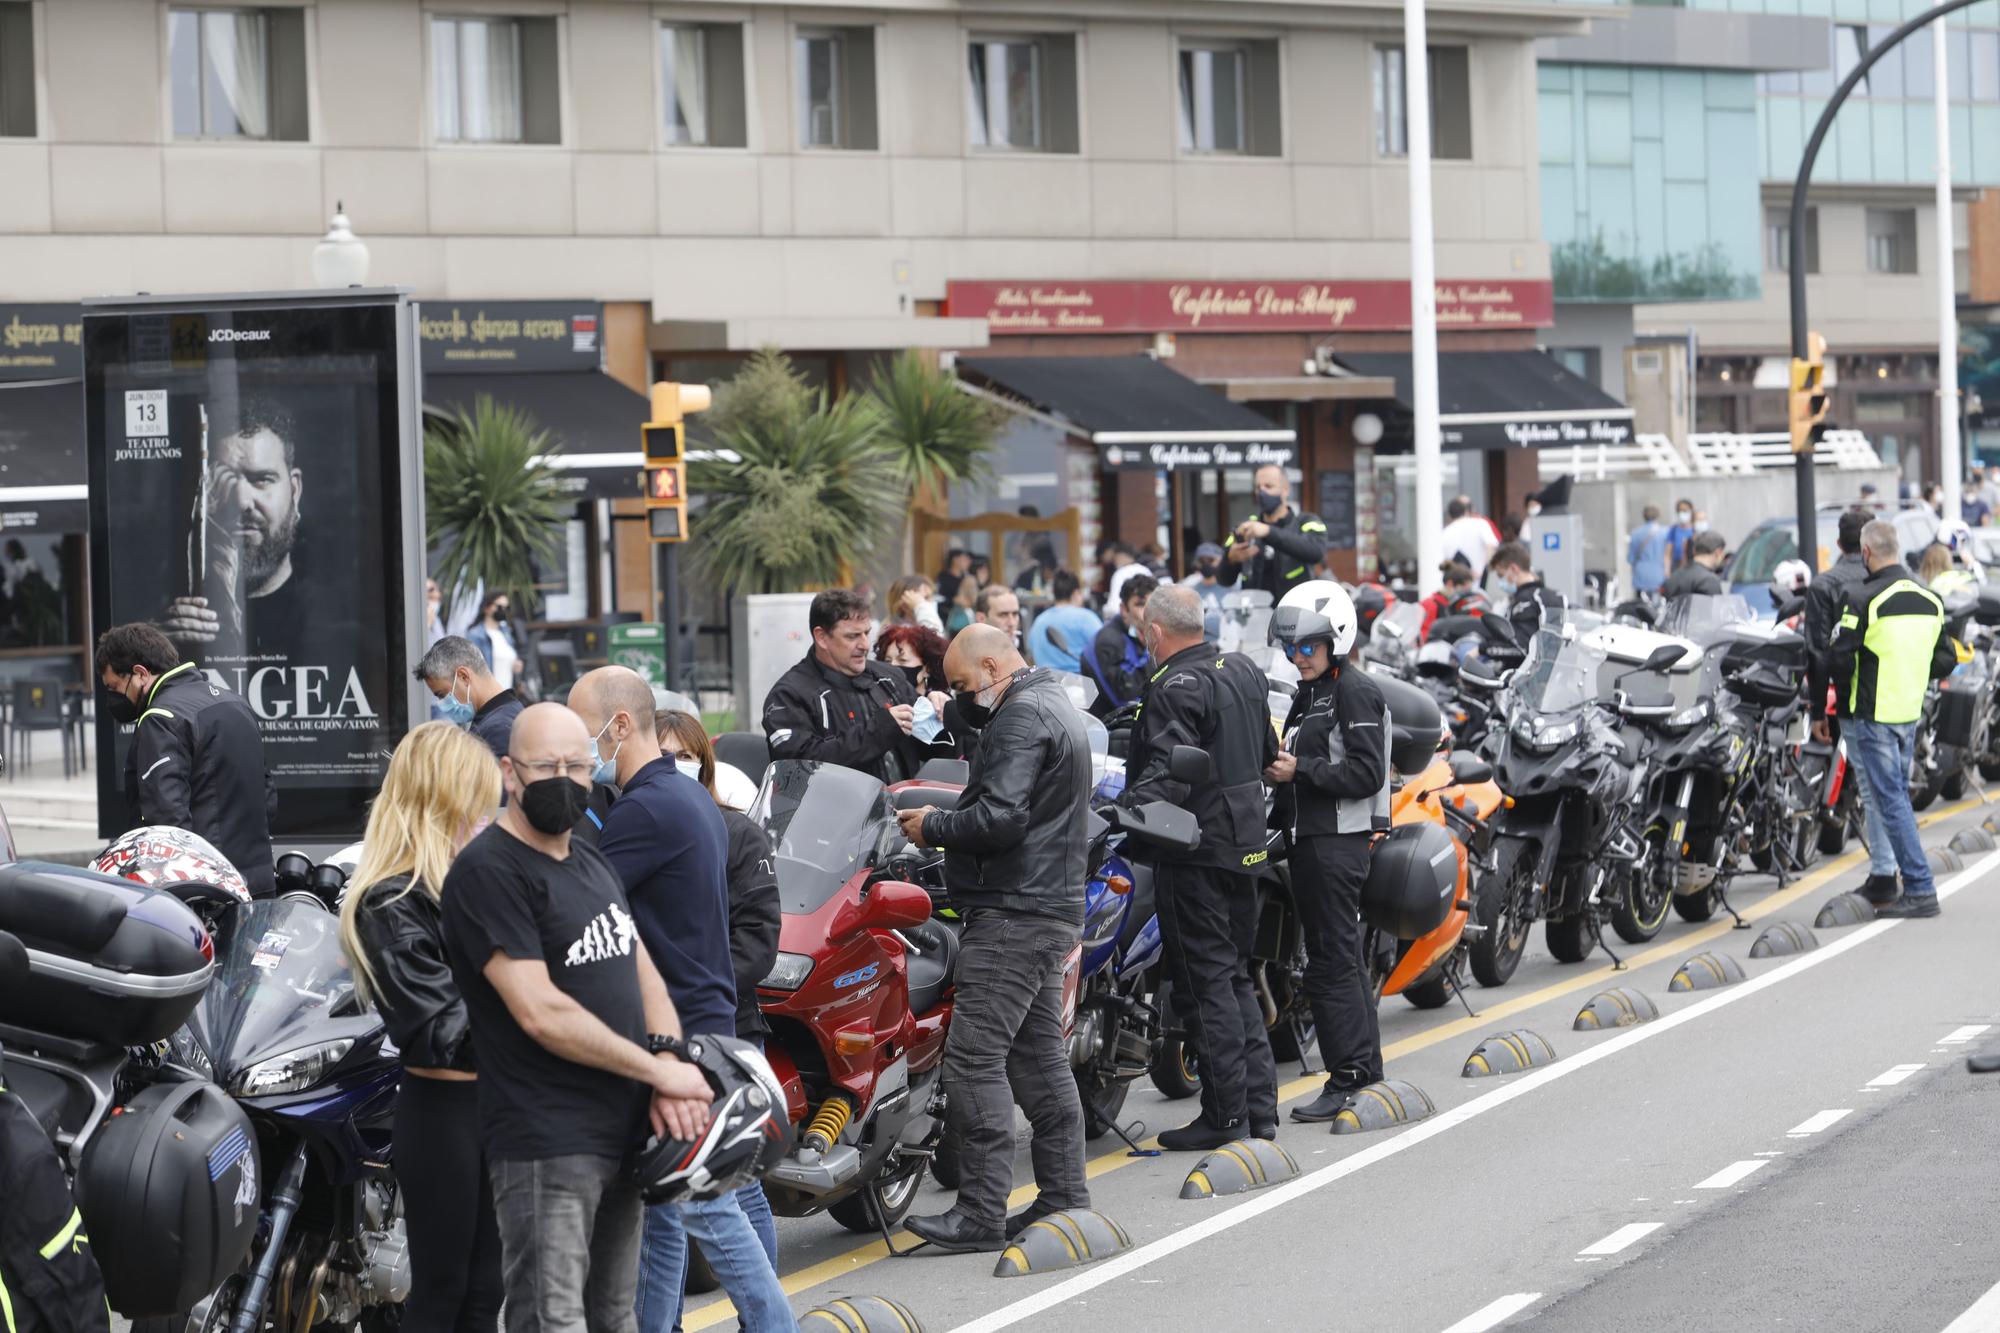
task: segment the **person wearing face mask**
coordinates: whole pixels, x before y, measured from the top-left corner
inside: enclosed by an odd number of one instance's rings
[[[470,639],[446,635],[428,649],[412,673],[432,692],[440,719],[469,730],[489,747],[497,760],[505,756],[512,725],[524,706],[518,695],[500,682],[487,665],[487,658]]]
[[[736,1033],[737,997],[731,948],[727,824],[710,791],[682,774],[661,749],[652,689],[638,673],[618,665],[588,671],[572,688],[567,703],[589,732],[595,780],[616,782],[622,790],[606,817],[599,848],[624,886],[638,934],[658,967],[686,1033]],[[739,1199],[733,1193],[717,1199],[656,1205],[646,1210],[637,1308],[641,1327],[649,1333],[675,1327],[683,1294],[689,1235],[699,1241],[748,1330],[792,1330],[797,1328],[774,1267]]]
[[[486,1161],[480,1147],[477,1076],[466,1006],[447,962],[442,930],[442,887],[458,851],[487,824],[500,798],[499,768],[476,738],[449,724],[434,721],[413,729],[395,749],[369,816],[362,857],[339,910],[342,946],[353,967],[357,996],[380,1012],[399,1055],[402,1076],[395,1107],[394,1164],[411,1254],[411,1289],[401,1309],[401,1328],[411,1333],[451,1333],[462,1328],[494,1328],[502,1297],[500,1243]]]
[[[1227,591],[1220,582],[1220,574],[1225,555],[1223,548],[1216,543],[1204,542],[1197,545],[1194,555],[1195,570],[1180,581],[1181,586],[1192,588],[1202,600],[1205,611],[1205,636],[1213,639],[1219,634],[1222,600]]]
[[[1125,581],[1121,591],[1120,611],[1097,632],[1090,652],[1083,657],[1083,667],[1098,685],[1099,693],[1090,710],[1100,718],[1138,700],[1143,694],[1151,661],[1141,642],[1140,629],[1146,604],[1159,585],[1150,575],[1141,574]]]
[[[1518,542],[1509,542],[1497,549],[1488,568],[1497,588],[1507,599],[1506,615],[1522,644],[1527,644],[1544,624],[1553,621],[1569,604],[1562,593],[1549,588],[1532,568],[1529,548]]]
[[[598,850],[571,838],[596,762],[586,725],[568,708],[546,702],[522,710],[501,767],[508,802],[494,823],[464,846],[443,881],[443,935],[454,978],[466,1005],[479,1077],[480,1142],[490,1162],[510,1330],[633,1330],[643,1204],[628,1164],[648,1125],[655,1135],[692,1139],[706,1123],[712,1093],[700,1069],[680,1060],[682,1024],[617,874]]]
[[[490,594],[482,601],[476,621],[465,636],[481,653],[489,671],[504,689],[512,689],[521,655],[512,633],[510,601],[505,593]]]
[[[276,789],[265,764],[257,717],[244,698],[213,683],[190,662],[183,662],[171,640],[154,625],[138,622],[107,629],[95,644],[94,669],[104,691],[101,707],[117,725],[136,727],[127,755],[124,791],[135,817],[129,826],[170,825],[198,834],[225,855],[242,876],[253,897],[270,898],[276,891],[269,823],[276,811]]]
[[[1667,531],[1667,566],[1670,571],[1680,569],[1688,561],[1688,547],[1695,533],[1695,509],[1691,500],[1683,499],[1676,506],[1674,523]]]
[[[1291,484],[1283,466],[1265,465],[1254,474],[1254,494],[1259,516],[1242,521],[1224,542],[1225,558],[1217,578],[1224,588],[1263,589],[1278,601],[1288,590],[1312,578],[1312,568],[1324,559],[1327,535],[1326,525],[1317,515],[1292,508]]]
[[[1514,539],[1523,545],[1533,547],[1533,522],[1542,510],[1539,491],[1528,493],[1525,497],[1522,511],[1522,520]]]
[[[1028,665],[1003,632],[977,624],[955,638],[945,663],[960,709],[984,735],[962,794],[952,811],[929,806],[897,813],[904,835],[915,845],[944,848],[951,904],[965,920],[943,1070],[949,1128],[962,1146],[960,1190],[954,1206],[944,1213],[905,1219],[906,1229],[946,1252],[998,1250],[1027,1226],[1051,1213],[1088,1207],[1082,1110],[1062,1028],[1064,964],[1079,944],[1083,917],[1092,751],[1080,714],[1053,673]],[[1032,1125],[1037,1199],[1011,1218],[1006,1212],[1015,1147],[1013,1107],[1019,1103]]]

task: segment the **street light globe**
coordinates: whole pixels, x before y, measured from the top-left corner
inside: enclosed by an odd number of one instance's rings
[[[1366,412],[1356,415],[1351,424],[1352,435],[1357,444],[1364,446],[1372,446],[1381,440],[1385,430],[1383,420],[1378,414]]]
[[[337,201],[328,231],[314,249],[312,263],[314,281],[320,288],[344,288],[366,284],[369,268],[369,248],[353,234],[349,218],[344,214],[344,205]]]

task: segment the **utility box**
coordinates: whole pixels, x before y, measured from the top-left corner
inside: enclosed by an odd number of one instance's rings
[[[736,598],[733,606],[732,681],[736,703],[735,730],[760,731],[764,700],[781,675],[809,653],[813,645],[808,619],[813,593],[753,594]]]
[[[668,688],[665,629],[658,623],[636,622],[611,625],[608,632],[608,657],[611,664],[627,667],[642,676],[653,689]]]
[[[1551,514],[1544,511],[1532,520],[1533,549],[1531,553],[1534,568],[1550,589],[1564,594],[1574,606],[1585,605],[1585,538],[1584,517],[1579,514]]]

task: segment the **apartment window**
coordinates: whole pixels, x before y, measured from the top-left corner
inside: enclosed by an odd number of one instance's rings
[[[1786,208],[1770,208],[1766,210],[1765,226],[1766,244],[1765,263],[1767,271],[1778,273],[1789,272],[1791,248],[1790,210]],[[1806,209],[1804,249],[1805,274],[1819,273],[1819,251],[1816,207]]]
[[[696,147],[747,147],[743,25],[725,24],[671,24],[660,27],[660,60],[665,120],[664,135],[666,143]]]
[[[1472,156],[1468,47],[1429,47],[1428,52],[1429,93],[1433,158],[1445,160],[1469,160]],[[1375,47],[1372,76],[1376,150],[1379,157],[1400,157],[1408,154],[1405,50],[1400,46]]]
[[[869,27],[799,32],[795,45],[800,144],[808,148],[874,150],[877,146],[874,33]]]
[[[237,138],[257,140],[303,141],[307,136],[304,10],[170,10],[169,11],[169,55],[174,135],[181,138]]]
[[[33,137],[36,133],[36,100],[33,46],[32,8],[27,2],[0,3],[0,137]]]
[[[1240,42],[1183,42],[1178,50],[1179,144],[1184,152],[1270,156],[1280,155],[1282,136],[1277,42],[1268,40]]]
[[[1078,151],[1076,40],[1064,34],[1026,37],[973,37],[968,44],[968,121],[972,146],[989,149],[1072,153]]]
[[[1867,271],[1884,274],[1913,274],[1918,272],[1916,249],[1916,214],[1914,209],[1868,208],[1866,212]]]
[[[434,135],[439,142],[476,143],[556,144],[561,141],[556,19],[550,18],[433,17],[431,24]]]
[[[1596,347],[1548,348],[1548,355],[1570,373],[1593,384],[1601,384],[1602,349]]]

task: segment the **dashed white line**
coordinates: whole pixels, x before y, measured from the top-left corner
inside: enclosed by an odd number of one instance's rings
[[[1542,1298],[1540,1292],[1510,1294],[1497,1299],[1450,1326],[1443,1333],[1486,1333]]]
[[[1915,1064],[1899,1064],[1870,1080],[1866,1086],[1871,1088],[1897,1085],[1927,1067],[1924,1063]]]
[[[1691,1187],[1698,1190],[1729,1188],[1737,1184],[1764,1166],[1768,1165],[1768,1158],[1738,1160]]]
[[[1822,1110],[1788,1131],[1788,1137],[1800,1137],[1817,1133],[1829,1128],[1852,1112],[1852,1108]]]
[[[1658,1222],[1627,1224],[1600,1240],[1578,1252],[1580,1256],[1606,1256],[1618,1253],[1665,1225]]]
[[[1988,1024],[1961,1026],[1939,1040],[1941,1045],[1958,1044],[1968,1042],[1992,1029],[1992,1025]]]

